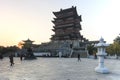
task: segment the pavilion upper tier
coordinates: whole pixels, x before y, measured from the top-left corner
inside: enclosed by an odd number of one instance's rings
[[[52,30],[54,30],[52,31],[56,34],[52,35],[51,40],[82,40],[87,41],[87,39],[83,37],[80,33],[80,30],[82,30],[80,22],[82,21],[81,16],[80,14],[80,17],[77,13],[76,7],[71,6],[73,7],[66,9],[59,9],[61,10],[57,12],[53,12],[53,13],[55,16],[54,20],[52,21],[54,25]]]

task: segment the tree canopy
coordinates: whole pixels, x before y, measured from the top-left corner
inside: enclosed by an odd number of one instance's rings
[[[106,50],[108,54],[113,55],[115,55],[120,56],[120,37],[118,35],[114,40],[113,44],[110,44],[110,46],[106,48],[108,49]]]

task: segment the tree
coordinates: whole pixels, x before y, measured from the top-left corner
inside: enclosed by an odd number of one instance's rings
[[[91,44],[87,46],[87,48],[89,55],[95,55],[97,51],[97,48],[93,47],[95,46]]]
[[[114,40],[113,44],[111,44],[108,48],[107,46],[107,50],[106,50],[108,54],[113,55],[115,55],[120,56],[120,37],[118,35]]]
[[[10,52],[11,54],[11,52],[14,53],[19,49],[17,46],[10,46],[6,47],[0,46],[0,52],[3,56],[4,55],[8,56]]]
[[[107,54],[112,55],[116,55],[114,54],[115,52],[115,51],[113,47],[115,46],[112,44],[110,44],[106,49]]]
[[[120,45],[120,37],[118,35],[114,40],[114,42],[118,42]]]

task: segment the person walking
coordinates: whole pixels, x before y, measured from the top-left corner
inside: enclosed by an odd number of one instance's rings
[[[9,57],[10,61],[10,66],[13,66],[14,65],[14,61],[13,56],[11,53]]]
[[[78,54],[78,61],[81,61],[80,56],[80,54]]]
[[[2,61],[3,57],[2,53],[0,53],[0,54],[0,58]]]
[[[20,54],[20,59],[22,62],[23,56],[23,54]]]

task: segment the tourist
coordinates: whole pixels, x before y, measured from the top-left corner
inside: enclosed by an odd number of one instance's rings
[[[94,59],[97,59],[97,56],[95,52],[94,57]]]
[[[0,54],[0,58],[2,61],[3,57],[2,53],[0,53]]]
[[[78,54],[78,61],[81,61],[80,56],[80,54]]]
[[[13,66],[14,65],[14,61],[13,56],[11,53],[9,57],[10,61],[10,66]]]
[[[20,59],[22,62],[23,56],[23,54],[20,54]]]

